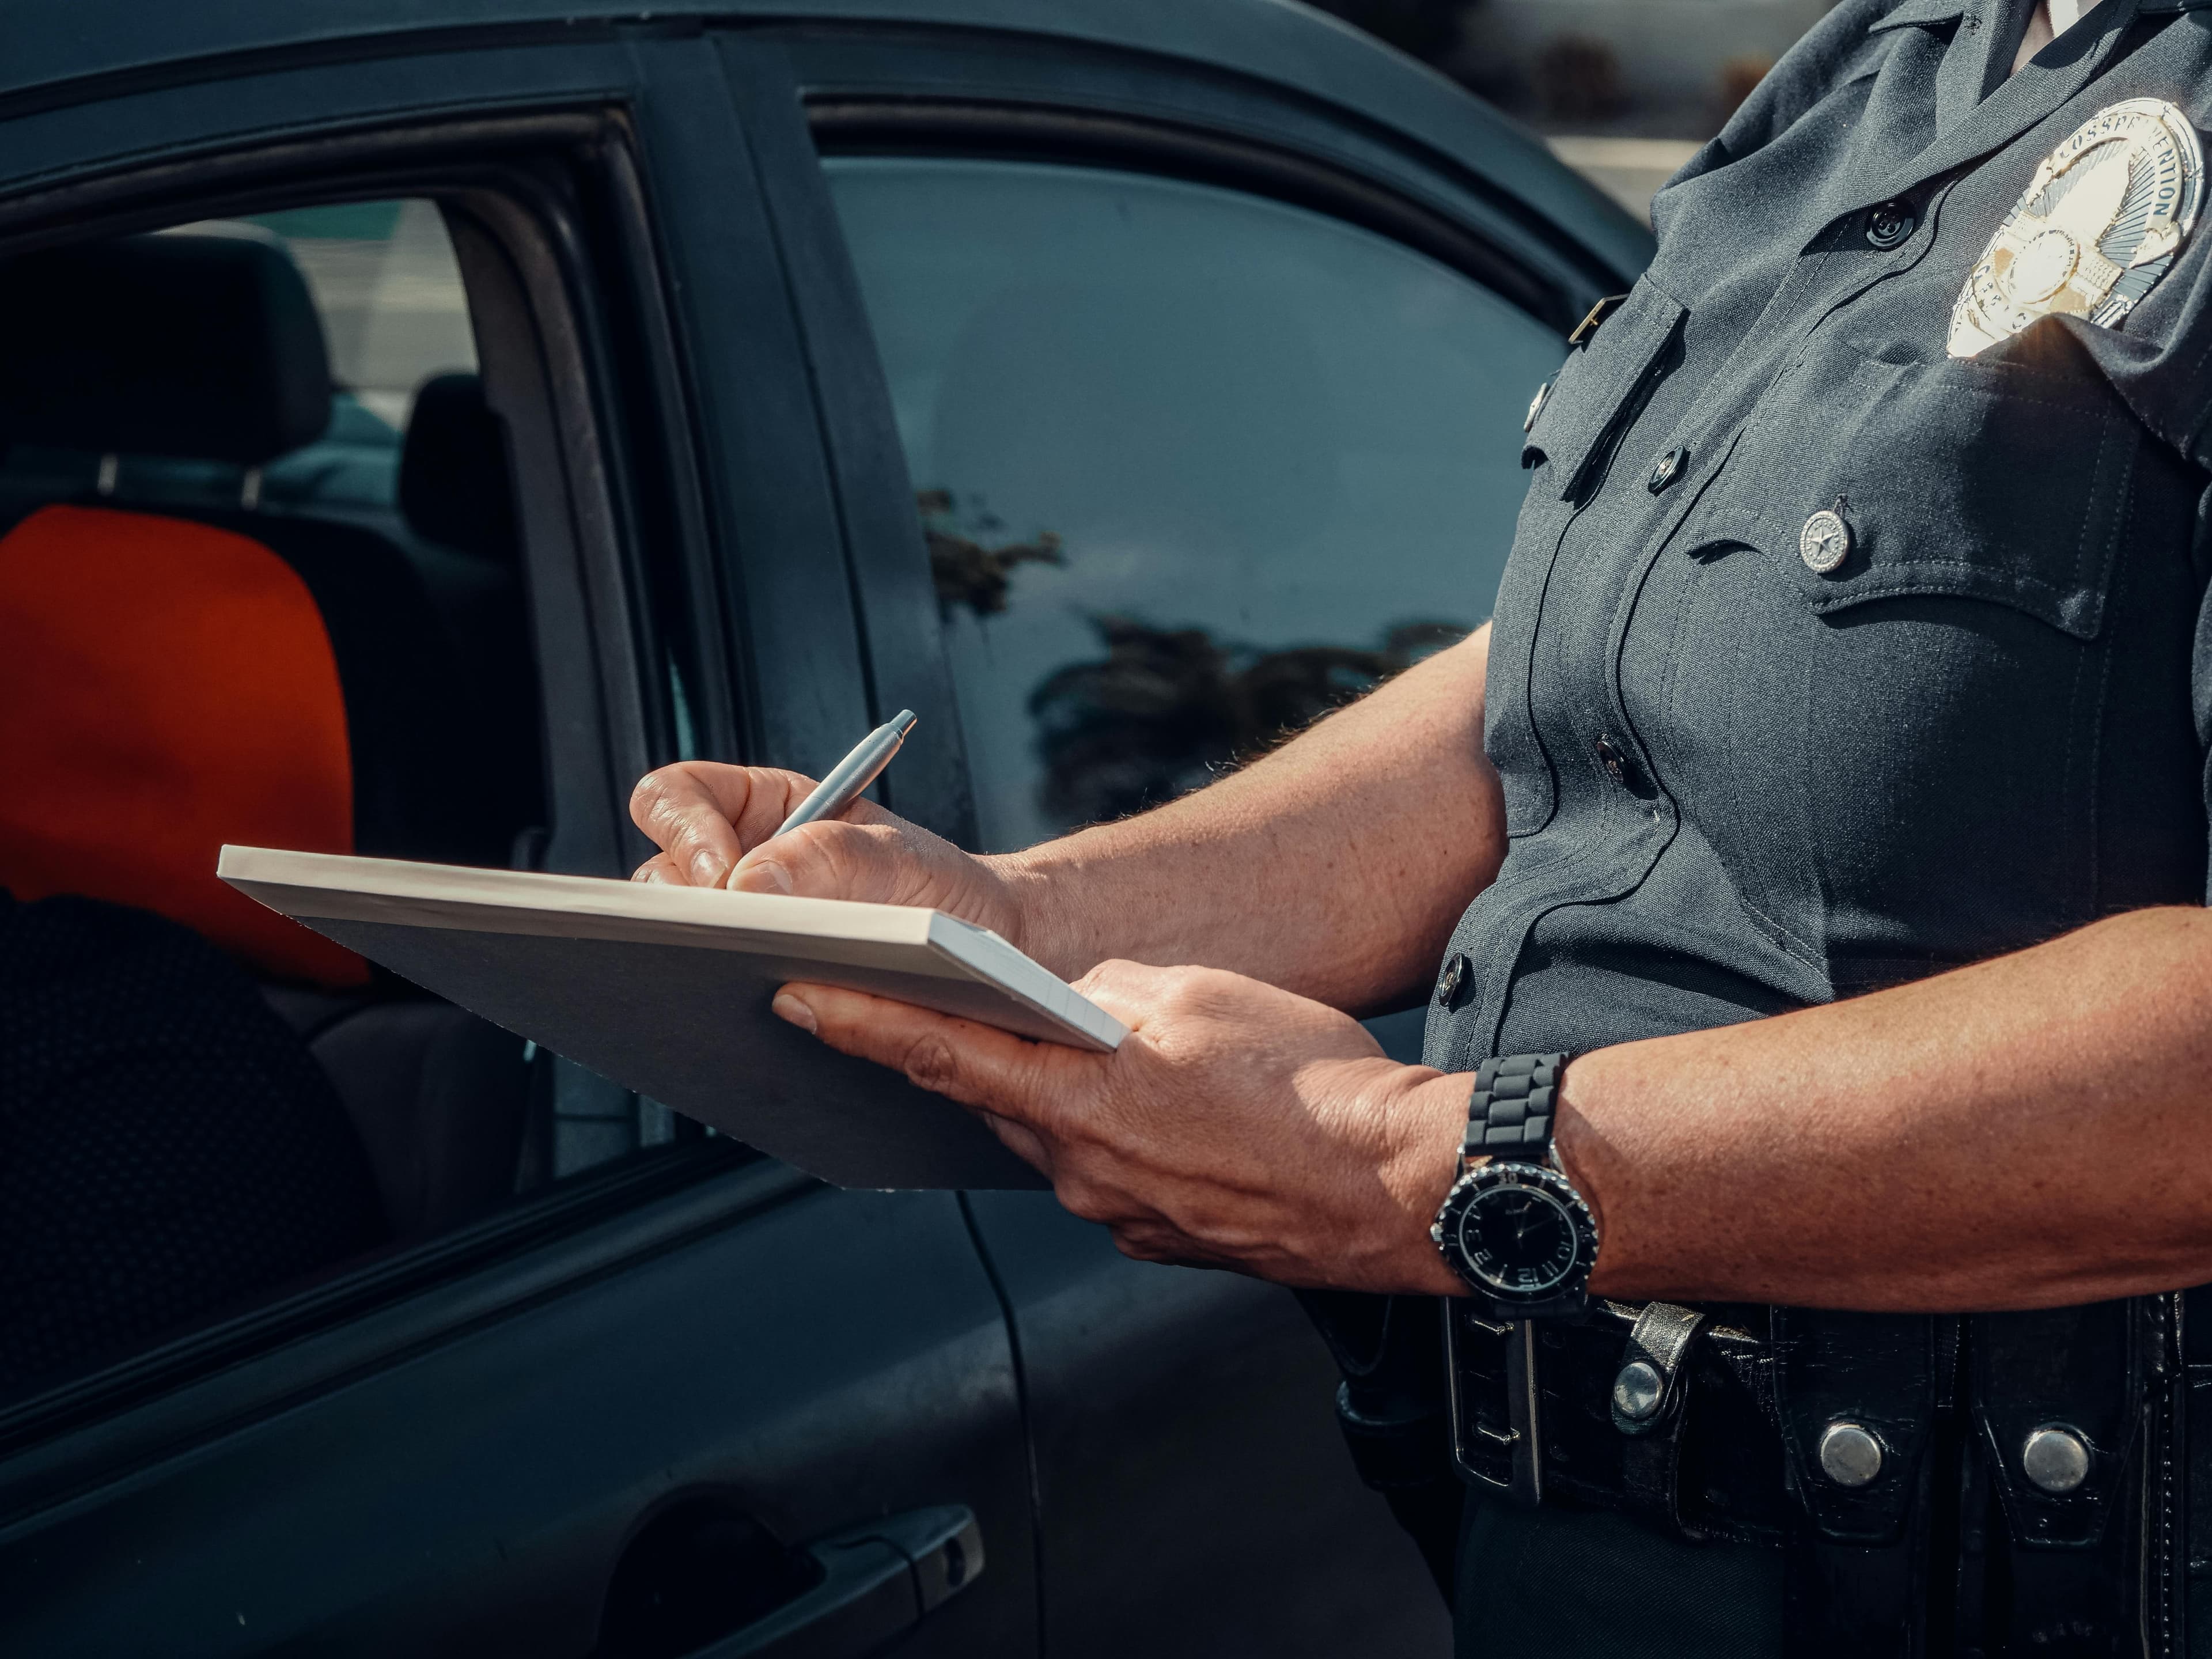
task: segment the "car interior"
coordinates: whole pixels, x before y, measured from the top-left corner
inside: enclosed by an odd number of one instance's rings
[[[542,722],[507,447],[471,361],[431,361],[411,387],[351,384],[331,356],[335,335],[383,330],[386,379],[426,313],[374,304],[429,281],[421,270],[384,269],[350,314],[333,301],[380,254],[375,239],[286,236],[313,210],[32,251],[0,265],[0,983],[28,988],[14,1018],[0,1022],[1,1162],[27,1206],[9,1205],[11,1233],[66,1206],[76,1242],[0,1267],[0,1395],[37,1387],[322,1272],[368,1248],[418,1242],[491,1212],[546,1173],[527,1146],[549,1089],[547,1056],[243,898],[213,873],[224,842],[502,866],[526,862],[547,817]],[[330,1225],[352,1170],[365,1170],[374,1204],[359,1225]],[[452,326],[416,329],[416,358],[453,347]],[[252,1008],[222,1000],[231,975],[251,985]],[[431,203],[389,204],[421,233]],[[313,285],[295,246],[330,255]],[[209,1103],[251,1098],[270,1103],[261,1115]],[[167,1273],[164,1264],[198,1251],[200,1271]]]

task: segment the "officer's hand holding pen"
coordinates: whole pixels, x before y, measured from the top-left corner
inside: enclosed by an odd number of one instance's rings
[[[933,908],[990,929],[1030,950],[1009,879],[995,860],[975,858],[860,795],[886,763],[914,719],[908,712],[869,736],[820,782],[787,770],[691,760],[659,769],[643,778],[634,790],[630,811],[639,828],[663,849],[638,868],[633,879],[771,894],[801,894]]]

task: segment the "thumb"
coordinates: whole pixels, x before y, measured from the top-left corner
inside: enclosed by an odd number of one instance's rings
[[[910,861],[897,825],[864,824],[839,820],[821,820],[763,842],[740,859],[726,883],[732,890],[889,903],[903,902],[900,890],[908,884],[902,866]]]

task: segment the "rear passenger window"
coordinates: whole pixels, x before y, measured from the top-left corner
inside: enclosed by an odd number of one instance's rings
[[[1522,411],[1565,355],[1557,333],[1457,272],[1380,236],[1307,210],[1212,186],[1092,168],[949,158],[830,157],[825,162],[883,357],[924,522],[988,850],[1017,848],[1081,823],[1127,814],[1180,793],[1464,634],[1488,616],[1525,483],[1517,467]]]
[[[439,204],[410,198],[315,206],[32,252],[0,262],[0,1398],[35,1391],[366,1258],[481,1219],[533,1188],[669,1133],[652,1109],[242,899],[212,873],[224,842],[507,866],[544,841],[547,741],[507,435],[480,380],[469,293]]]

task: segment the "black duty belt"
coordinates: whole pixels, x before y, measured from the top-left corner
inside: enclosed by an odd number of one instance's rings
[[[1656,1321],[1636,1306],[1597,1301],[1586,1321],[1540,1328],[1540,1408],[1546,1491],[1567,1501],[1626,1510],[1678,1537],[1780,1544],[1791,1527],[1771,1345],[1762,1339],[1765,1310],[1711,1306],[1693,1310],[1669,1309]],[[1448,1308],[1453,1456],[1465,1479],[1508,1491],[1515,1435],[1507,1396],[1507,1325],[1488,1320],[1462,1299]]]
[[[1547,1500],[1626,1510],[1671,1536],[1781,1547],[1788,1552],[1791,1656],[2170,1655],[2179,1651],[2186,1384],[2181,1347],[2183,1297],[2166,1296],[2038,1312],[1932,1317],[1726,1306],[1595,1304],[1585,1322],[1543,1330],[1539,1412]],[[1516,1431],[1508,1403],[1507,1330],[1462,1301],[1446,1311],[1451,1456],[1463,1479],[1509,1489]]]

